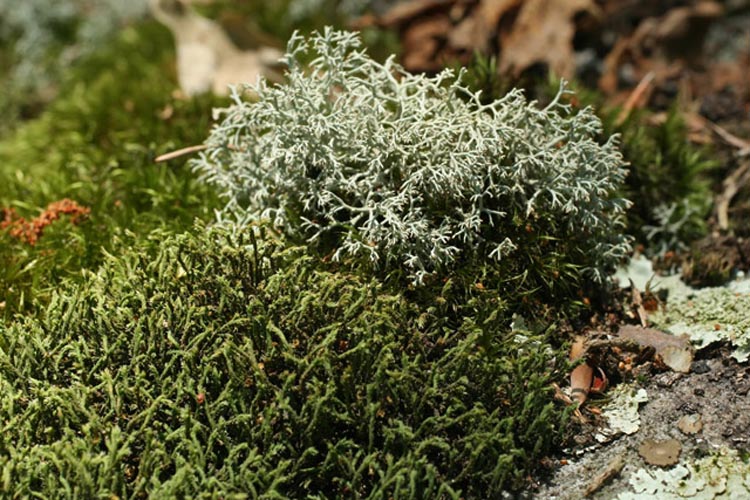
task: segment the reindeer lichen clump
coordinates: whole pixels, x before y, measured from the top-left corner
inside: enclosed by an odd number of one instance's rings
[[[287,66],[287,84],[272,86],[262,82],[254,88],[258,102],[249,102],[239,90],[207,140],[208,150],[193,165],[204,179],[216,185],[228,201],[223,214],[240,221],[267,219],[290,235],[310,242],[329,242],[334,258],[364,258],[380,268],[403,267],[415,283],[467,262],[499,262],[509,259],[528,259],[530,248],[525,245],[529,233],[536,234],[540,252],[560,251],[551,242],[565,241],[565,255],[571,265],[599,283],[613,265],[628,252],[629,244],[622,230],[627,201],[614,195],[626,175],[615,137],[601,144],[596,139],[602,126],[591,109],[574,110],[567,102],[564,87],[550,104],[541,109],[516,90],[486,105],[447,70],[434,77],[408,74],[390,58],[381,65],[360,49],[361,42],[355,34],[328,29],[307,39],[295,34],[290,41],[284,61]]]

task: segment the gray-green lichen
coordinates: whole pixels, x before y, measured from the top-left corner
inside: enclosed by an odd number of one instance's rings
[[[559,255],[576,258],[573,266],[600,283],[629,251],[623,218],[628,202],[616,196],[626,175],[615,137],[600,145],[601,123],[590,108],[573,110],[567,102],[564,88],[550,104],[541,109],[516,90],[487,105],[448,70],[432,78],[407,73],[390,58],[382,65],[366,55],[356,34],[328,29],[307,39],[296,34],[290,41],[285,59],[288,84],[271,87],[262,82],[256,88],[258,102],[248,102],[239,92],[206,142],[208,149],[194,165],[205,180],[216,186],[227,201],[225,213],[241,220],[268,219],[294,237],[316,242],[336,239],[333,258],[363,257],[379,266],[402,265],[418,283],[428,275],[466,261],[498,262],[506,258],[522,260],[532,253],[522,241],[536,231],[547,243],[545,255],[554,254],[553,245],[570,245]]]
[[[665,311],[655,314],[652,318],[656,325],[676,335],[687,334],[692,342],[699,348],[705,347],[713,342],[728,341],[734,348],[732,355],[737,361],[744,362],[750,358],[750,294],[739,292],[729,288],[717,287],[695,290],[691,293],[670,296]]]
[[[648,401],[648,395],[645,389],[636,389],[633,385],[623,384],[610,391],[611,401],[602,408],[602,415],[608,422],[608,429],[604,430],[596,436],[597,440],[604,442],[619,434],[623,433],[628,435],[636,433],[640,426],[640,419],[638,411],[641,404]]]
[[[632,491],[621,493],[616,500],[678,500],[687,498],[695,500],[734,499],[743,499],[750,498],[750,465],[734,450],[723,448],[708,456],[694,461],[684,460],[673,468],[667,469],[645,468],[637,470],[631,477],[629,481]]]

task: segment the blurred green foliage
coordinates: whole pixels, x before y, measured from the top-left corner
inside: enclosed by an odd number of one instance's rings
[[[68,197],[91,209],[90,220],[74,228],[62,219],[51,226],[36,246],[30,247],[0,232],[0,301],[6,304],[1,313],[7,317],[30,306],[36,298],[44,297],[66,277],[80,277],[82,269],[94,269],[101,260],[102,248],[112,249],[112,236],[126,229],[144,234],[157,227],[170,227],[177,231],[192,224],[195,217],[210,219],[216,200],[211,191],[198,184],[181,159],[155,165],[154,156],[186,146],[201,143],[210,127],[211,109],[225,101],[209,96],[187,101],[171,96],[175,87],[173,75],[174,53],[169,32],[154,22],[126,29],[109,45],[73,67],[58,99],[37,119],[28,122],[0,143],[0,207],[14,207],[20,216],[30,219],[36,216],[50,203]]]

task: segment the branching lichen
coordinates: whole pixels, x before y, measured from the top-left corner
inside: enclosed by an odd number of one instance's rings
[[[228,202],[223,213],[241,221],[268,219],[293,237],[311,242],[333,242],[334,258],[364,258],[383,268],[402,265],[416,282],[465,261],[499,261],[531,251],[521,245],[523,232],[543,231],[542,238],[571,242],[569,259],[595,281],[602,282],[610,269],[630,249],[626,237],[621,234],[627,201],[614,196],[625,176],[615,137],[600,145],[595,139],[602,125],[589,108],[575,112],[560,99],[566,91],[562,88],[551,104],[541,110],[516,90],[491,103],[482,105],[479,94],[469,92],[449,70],[431,78],[407,73],[390,58],[381,64],[365,54],[355,34],[328,29],[307,39],[297,35],[290,40],[286,57],[288,84],[271,87],[262,82],[256,87],[258,102],[248,102],[239,90],[234,96],[234,105],[222,111],[223,118],[207,140],[208,150],[193,165],[205,180],[217,186]]]

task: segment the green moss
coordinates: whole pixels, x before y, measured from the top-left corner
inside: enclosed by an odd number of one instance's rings
[[[712,198],[708,174],[716,165],[707,153],[690,144],[685,123],[674,106],[667,113],[664,123],[653,125],[647,125],[648,114],[641,112],[632,114],[619,125],[614,120],[620,110],[611,111],[604,128],[622,135],[622,149],[625,159],[630,163],[629,176],[627,180],[627,194],[635,203],[629,214],[629,231],[645,244],[651,252],[656,253],[679,249],[706,234],[705,218],[708,214]]]
[[[495,320],[504,307],[492,294],[481,294],[459,311],[444,297],[434,297],[431,307],[419,305],[369,279],[322,266],[301,248],[285,248],[281,243],[250,230],[234,235],[198,227],[193,233],[173,236],[157,231],[147,240],[124,242],[135,246],[119,258],[110,257],[102,269],[80,285],[55,296],[41,320],[25,319],[0,328],[0,466],[4,490],[11,496],[98,497],[107,496],[301,498],[367,497],[372,498],[488,498],[506,489],[521,487],[536,462],[559,438],[565,415],[551,403],[550,382],[563,374],[554,371],[546,333],[510,331],[506,323]]]
[[[14,207],[21,216],[32,219],[50,203],[63,198],[70,198],[92,209],[89,221],[76,228],[55,224],[68,230],[50,230],[33,249],[0,233],[0,291],[6,317],[27,307],[34,299],[44,298],[62,277],[80,277],[80,269],[96,267],[101,260],[101,247],[112,249],[111,237],[127,229],[144,234],[156,227],[167,225],[177,231],[192,225],[194,217],[211,218],[216,201],[212,193],[197,183],[181,159],[156,165],[153,160],[158,154],[201,142],[210,126],[211,108],[223,102],[207,95],[190,101],[172,97],[175,86],[173,75],[174,53],[170,34],[160,26],[148,23],[123,31],[116,40],[75,66],[59,97],[40,118],[27,123],[0,144],[0,207]]]

